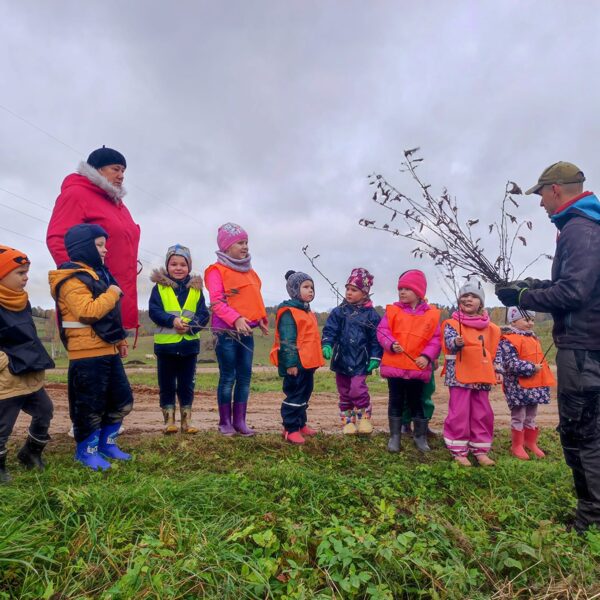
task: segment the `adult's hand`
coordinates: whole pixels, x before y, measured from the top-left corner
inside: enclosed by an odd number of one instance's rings
[[[495,289],[495,293],[504,306],[519,306],[522,295],[530,287],[525,280],[518,280],[516,281],[499,284],[496,284]]]

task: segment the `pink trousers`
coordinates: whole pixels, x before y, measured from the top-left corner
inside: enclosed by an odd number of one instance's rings
[[[493,438],[494,415],[489,400],[489,392],[484,390],[477,390],[453,386],[449,388],[450,395],[448,415],[445,420],[443,433],[446,446],[454,456],[466,455],[471,451],[474,455],[486,454],[490,451]]]

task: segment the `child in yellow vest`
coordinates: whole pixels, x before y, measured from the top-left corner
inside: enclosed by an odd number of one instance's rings
[[[150,279],[155,285],[151,293],[149,303],[149,316],[157,327],[154,334],[154,352],[156,356],[159,390],[159,399],[165,424],[164,433],[169,434],[176,433],[175,416],[176,397],[179,397],[182,433],[195,434],[198,430],[191,422],[197,360],[200,349],[199,335],[202,328],[208,323],[209,315],[202,290],[203,285],[201,276],[190,274],[192,264],[191,253],[187,247],[177,244],[167,250],[165,268],[153,270]]]
[[[286,286],[290,299],[280,304],[277,310],[275,340],[270,357],[272,363],[278,366],[279,375],[283,377],[283,391],[285,395],[281,408],[281,413],[284,429],[283,433],[284,439],[290,443],[300,445],[305,443],[305,437],[314,435],[318,432],[307,425],[307,410],[314,383],[314,374],[317,368],[324,365],[321,348],[321,341],[316,316],[310,309],[310,303],[314,297],[314,282],[306,273],[289,271],[286,274]]]
[[[219,432],[230,437],[237,433],[244,436],[251,436],[255,433],[246,424],[247,403],[249,396],[254,346],[253,329],[259,327],[264,336],[268,334],[268,320],[261,292],[261,280],[252,267],[248,246],[248,235],[242,227],[233,223],[226,223],[219,228],[217,238],[218,247],[217,262],[206,268],[204,280],[210,296],[211,326],[215,341],[215,349],[220,371],[217,395],[219,414]]]
[[[514,306],[507,309],[507,320],[508,326],[502,329],[503,334],[499,344],[504,372],[503,390],[511,413],[511,433],[512,437],[511,454],[522,460],[530,459],[525,449],[531,450],[536,457],[542,458],[546,455],[537,445],[539,431],[535,420],[539,404],[548,404],[550,400],[550,387],[556,385],[555,379],[543,354],[542,348],[538,338],[533,332],[535,313]]]
[[[458,301],[459,307],[442,325],[442,344],[445,361],[443,373],[450,393],[448,414],[444,423],[444,440],[456,461],[463,466],[471,466],[467,453],[472,452],[480,465],[491,466],[495,464],[488,456],[493,439],[494,415],[489,400],[491,385],[502,382],[501,356],[499,350],[500,328],[491,322],[489,315],[484,309],[485,295],[481,284],[476,281],[469,281],[460,288]]]
[[[427,441],[428,422],[424,415],[422,397],[425,384],[430,381],[433,365],[440,353],[439,327],[440,313],[438,309],[428,304],[425,300],[427,285],[425,274],[421,270],[413,269],[400,274],[397,286],[400,301],[386,307],[386,312],[377,329],[378,340],[384,351],[380,368],[380,375],[388,380],[389,398],[388,411],[390,434],[387,451],[399,452],[401,448],[401,430],[404,407],[408,405],[414,425],[414,443],[421,452],[430,451]]]

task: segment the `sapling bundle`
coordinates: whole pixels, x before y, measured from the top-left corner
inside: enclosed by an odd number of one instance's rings
[[[387,211],[388,218],[380,225],[375,219],[363,218],[358,222],[364,227],[379,230],[414,241],[416,245],[410,252],[416,258],[430,258],[446,279],[450,281],[455,291],[457,277],[468,279],[476,277],[492,284],[501,284],[520,277],[524,271],[542,257],[552,259],[551,255],[542,253],[533,260],[516,276],[513,258],[516,244],[527,246],[526,232],[533,229],[531,220],[519,219],[511,212],[520,205],[513,197],[522,194],[520,187],[512,181],[507,181],[503,199],[500,205],[498,218],[488,225],[483,233],[477,233],[481,225],[479,218],[462,218],[457,201],[445,187],[441,195],[436,197],[430,192],[431,184],[425,182],[417,173],[417,169],[424,159],[417,156],[419,148],[405,150],[400,172],[409,174],[418,187],[419,195],[414,198],[401,191],[380,174],[369,175],[369,184],[375,187],[372,200]],[[481,242],[484,236],[488,238],[494,234],[496,238],[497,250],[495,258],[488,258]]]

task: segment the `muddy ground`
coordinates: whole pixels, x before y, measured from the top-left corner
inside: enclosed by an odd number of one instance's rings
[[[162,428],[162,419],[158,402],[158,389],[154,387],[138,385],[134,388],[135,403],[134,409],[125,422],[127,434],[158,434]],[[258,432],[276,432],[281,430],[279,413],[282,393],[252,393],[249,401],[248,422]],[[337,409],[337,395],[333,393],[316,393],[311,399],[309,410],[309,423],[324,433],[340,433]],[[202,430],[214,430],[218,422],[218,417],[215,392],[205,392],[201,390],[196,392],[194,408],[194,424]],[[50,432],[53,436],[66,433],[70,426],[66,384],[48,384],[46,388],[55,405],[55,413]],[[509,411],[499,386],[491,392],[491,401],[496,416],[495,425],[497,429],[508,428],[510,424]],[[448,391],[439,380],[434,398],[436,409],[432,421],[432,428],[441,429],[447,411]],[[373,408],[373,421],[376,431],[387,431],[387,395],[372,395]],[[558,422],[556,401],[554,396],[550,405],[539,406],[538,421],[539,427],[555,427]],[[14,433],[20,434],[25,432],[30,418],[26,415],[20,414]]]

